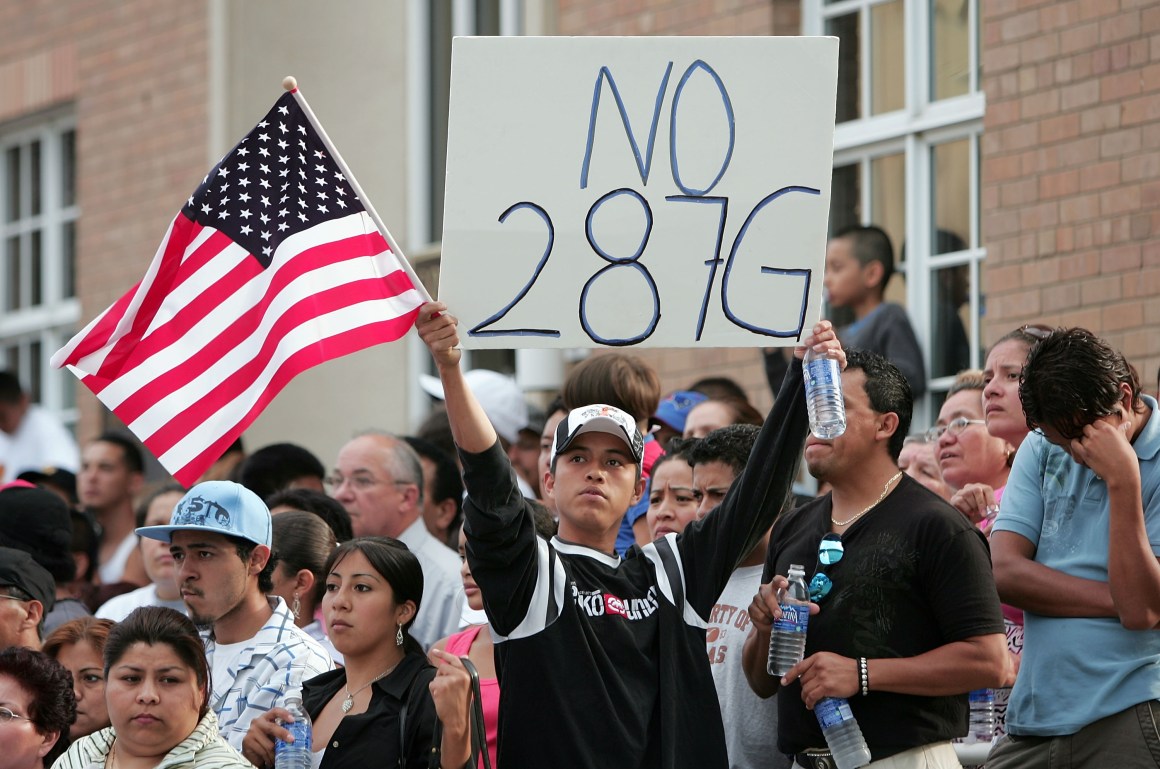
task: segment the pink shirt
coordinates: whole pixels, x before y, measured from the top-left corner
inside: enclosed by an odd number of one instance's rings
[[[497,767],[496,754],[498,719],[498,711],[500,691],[497,679],[480,677],[481,702],[486,731],[487,748],[493,769]],[[448,637],[445,648],[448,653],[458,656],[468,656],[471,647],[479,633],[486,625],[474,625]],[[479,766],[483,766],[481,758]]]

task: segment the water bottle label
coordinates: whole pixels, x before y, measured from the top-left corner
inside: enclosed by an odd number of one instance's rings
[[[815,705],[815,714],[823,730],[839,725],[847,721],[853,720],[853,715],[848,703],[845,699],[833,698],[824,698]]]
[[[977,690],[973,690],[968,694],[970,704],[993,704],[994,700],[994,693],[992,689],[981,689]]]
[[[782,614],[781,618],[775,621],[773,627],[775,631],[798,633],[807,633],[809,611],[807,606],[802,606],[783,604],[780,606]]]
[[[828,358],[819,358],[810,362],[806,369],[807,378],[811,387],[831,387],[840,385],[840,372],[836,361]]]
[[[309,753],[312,747],[311,736],[311,730],[309,724],[304,721],[296,721],[296,722],[283,724],[283,727],[293,735],[294,739],[293,744],[287,743],[281,740],[276,741],[275,752],[277,754],[287,749],[294,750],[304,750]]]

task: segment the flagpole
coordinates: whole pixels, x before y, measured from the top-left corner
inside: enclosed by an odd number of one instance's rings
[[[429,303],[432,298],[398,245],[395,241],[347,165],[313,112],[298,88],[295,78],[289,76],[283,79],[283,87],[292,94],[338,166],[347,179],[356,195],[393,252],[398,256],[399,260],[418,293]]]

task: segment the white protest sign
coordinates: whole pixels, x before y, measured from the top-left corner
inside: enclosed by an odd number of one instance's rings
[[[838,42],[835,38],[664,38],[456,38],[454,40],[440,297],[459,318],[463,347],[772,346],[793,344],[819,317],[832,166]]]

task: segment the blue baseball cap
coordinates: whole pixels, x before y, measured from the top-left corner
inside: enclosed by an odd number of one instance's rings
[[[695,391],[678,390],[672,393],[660,401],[656,410],[650,421],[653,425],[669,427],[679,433],[683,433],[689,412],[698,404],[709,399],[705,394]]]
[[[193,486],[176,506],[169,525],[136,528],[136,532],[139,536],[170,543],[173,531],[201,531],[237,537],[259,545],[272,546],[272,522],[270,510],[258,495],[238,483],[228,481],[209,481]]]

